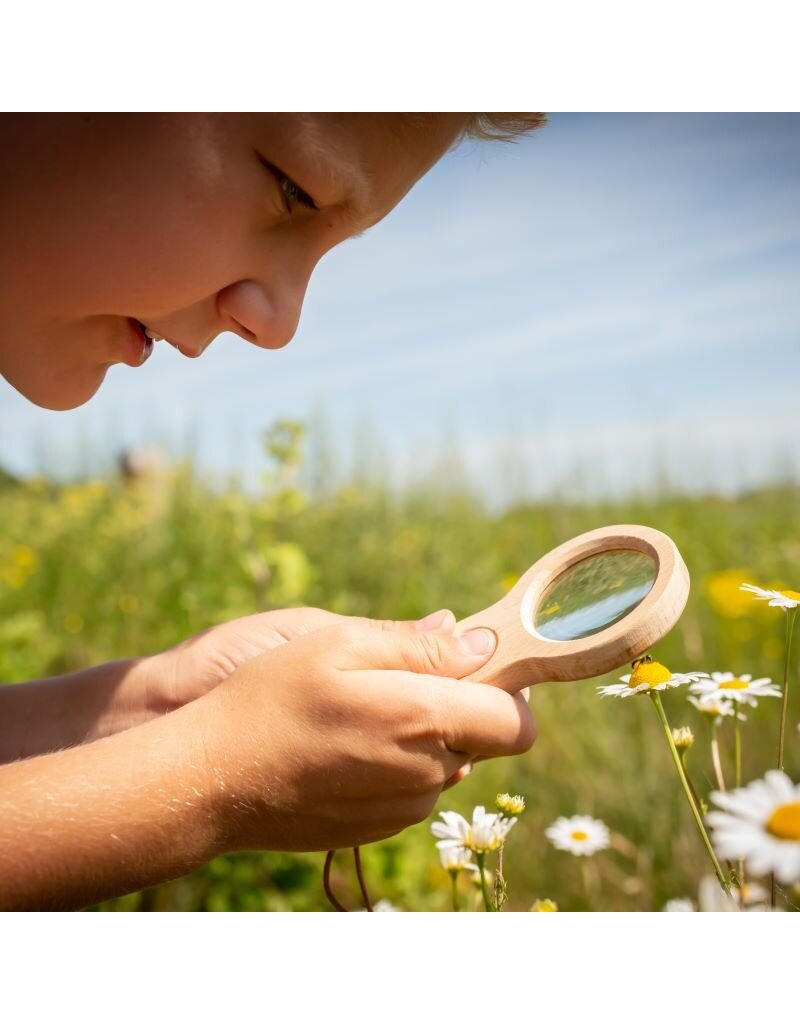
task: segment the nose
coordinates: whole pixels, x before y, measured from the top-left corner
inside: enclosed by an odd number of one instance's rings
[[[282,348],[290,342],[297,330],[307,282],[285,282],[269,291],[259,282],[252,280],[244,280],[228,286],[218,293],[217,304],[221,316],[231,322],[233,331],[242,335],[249,341],[263,348],[274,349]]]

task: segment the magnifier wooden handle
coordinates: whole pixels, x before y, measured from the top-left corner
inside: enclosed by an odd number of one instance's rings
[[[470,681],[488,683],[512,692],[537,683],[590,678],[618,668],[645,653],[665,636],[679,619],[688,598],[690,583],[688,570],[674,542],[662,532],[641,525],[617,525],[594,530],[576,537],[550,552],[529,568],[510,591],[497,603],[460,621],[454,630],[458,634],[476,627],[486,627],[494,630],[498,641],[496,651],[488,663],[466,678]],[[655,578],[650,590],[632,610],[600,631],[573,639],[555,640],[542,636],[533,625],[542,598],[552,583],[577,564],[601,554],[616,551],[642,552],[654,561]]]

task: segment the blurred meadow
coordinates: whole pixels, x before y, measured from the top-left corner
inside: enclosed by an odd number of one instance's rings
[[[781,678],[785,616],[737,590],[742,581],[798,587],[800,488],[786,483],[733,496],[687,496],[663,488],[623,499],[558,497],[493,510],[478,490],[433,478],[398,488],[363,471],[344,482],[327,479],[324,460],[308,455],[303,426],[283,420],[262,436],[262,471],[258,488],[203,476],[188,460],[131,477],[116,473],[64,483],[38,476],[0,481],[0,679],[10,684],[118,658],[157,652],[217,622],[272,607],[315,604],[345,614],[414,619],[445,605],[460,618],[498,599],[534,559],[577,533],[610,523],[637,522],[665,531],[678,543],[693,577],[689,604],[679,624],[654,653],[674,671],[717,670]],[[527,910],[535,898],[552,897],[562,910],[659,910],[669,897],[695,896],[699,875],[709,873],[655,715],[646,700],[600,700],[594,686],[616,680],[616,674],[591,682],[545,684],[531,694],[541,733],[533,750],[521,757],[479,764],[464,782],[442,795],[437,808],[469,812],[474,803],[492,808],[497,792],[522,793],[528,806],[510,839],[505,858],[511,910]],[[102,905],[101,910],[321,910],[327,907],[321,882],[323,854],[262,853],[221,857],[193,875]],[[404,910],[449,910],[449,879],[441,867],[428,821],[362,852],[371,892]],[[557,816],[591,813],[639,848],[634,861],[612,849],[585,861],[551,848],[543,831]],[[698,739],[687,761],[701,795],[713,788],[705,722],[679,689],[663,696],[672,726],[691,725]],[[744,780],[759,776],[774,763],[777,714],[761,702],[744,727]],[[349,906],[360,906],[352,863],[342,851],[334,862],[334,889]],[[796,678],[789,714],[786,771],[797,779],[800,691]],[[732,735],[729,722],[721,727],[723,754],[730,766]]]

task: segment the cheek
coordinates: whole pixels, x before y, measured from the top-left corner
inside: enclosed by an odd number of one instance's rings
[[[213,123],[195,123],[191,118],[170,130],[142,136],[135,131],[118,135],[86,159],[61,164],[54,179],[29,196],[15,224],[19,267],[29,271],[19,277],[26,305],[46,318],[71,320],[101,314],[152,316],[189,306],[234,281],[264,198],[255,161],[252,168],[229,138],[215,134]]]

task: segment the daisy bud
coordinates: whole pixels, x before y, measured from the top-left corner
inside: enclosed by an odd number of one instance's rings
[[[525,808],[525,801],[523,797],[519,795],[512,796],[506,793],[496,795],[496,807],[502,813],[511,816],[516,816],[522,813]]]
[[[672,735],[675,746],[678,750],[687,750],[694,744],[694,735],[689,727],[684,726],[679,728],[672,728]]]
[[[536,899],[534,902],[530,908],[529,908],[531,912],[558,912],[558,905],[552,899]]]

